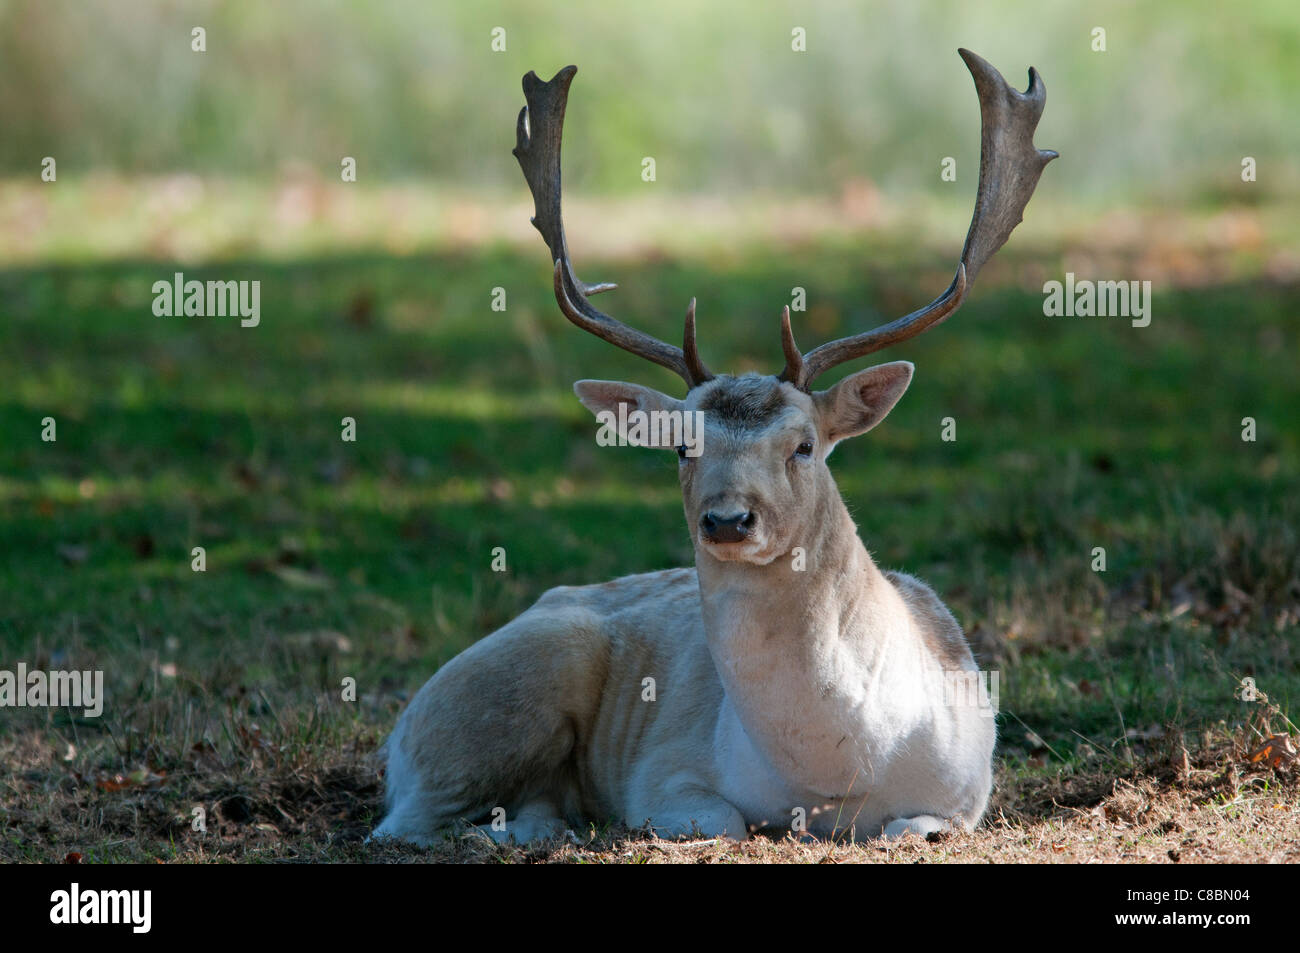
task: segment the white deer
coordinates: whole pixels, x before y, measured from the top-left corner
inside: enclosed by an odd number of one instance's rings
[[[995,727],[989,711],[950,690],[977,670],[961,628],[932,590],[914,577],[878,569],[857,533],[825,461],[837,443],[878,425],[909,386],[913,365],[898,361],[861,370],[825,391],[811,391],[810,383],[830,367],[905,340],[946,319],[962,302],[981,265],[1010,237],[1052,152],[1038,150],[1031,140],[1045,101],[1045,88],[1034,69],[1026,93],[1015,91],[987,61],[962,49],[979,96],[982,118],[981,168],[974,215],[954,281],[935,302],[890,324],[801,353],[792,339],[788,307],[781,318],[785,369],[778,375],[711,375],[695,347],[694,302],[688,312],[681,350],[624,325],[592,307],[587,296],[614,286],[581,283],[570,264],[560,212],[560,145],[572,65],[544,84],[532,71],[522,80],[527,104],[519,116],[516,154],[534,196],[536,225],[552,253],[556,297],[568,320],[610,342],[681,374],[689,389],[683,400],[635,384],[585,380],[574,386],[585,407],[621,420],[656,411],[704,414],[703,452],[696,456],[679,447],[681,487],[697,565],[551,591],[523,614],[444,665],[409,702],[386,746],[387,816],[374,833],[427,845],[461,818],[498,840],[548,838],[586,820],[613,819],[663,835],[744,838],[755,828],[787,828],[818,836],[893,836],[977,825],[990,798]]]

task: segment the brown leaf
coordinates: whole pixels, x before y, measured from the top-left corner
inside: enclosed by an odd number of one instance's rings
[[[105,791],[118,791],[130,786],[130,782],[121,774],[116,774],[110,777],[101,778],[96,781],[96,787]]]
[[[96,787],[103,791],[114,792],[129,788],[142,786],[151,787],[161,784],[165,778],[165,772],[156,773],[146,768],[141,768],[126,775],[118,773],[113,775],[99,778],[96,782]]]
[[[1290,766],[1296,762],[1297,752],[1291,738],[1287,735],[1282,734],[1270,737],[1247,754],[1247,760],[1253,764],[1265,764],[1276,769],[1283,766]]]

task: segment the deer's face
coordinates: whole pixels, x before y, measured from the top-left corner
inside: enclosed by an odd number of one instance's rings
[[[899,362],[864,369],[826,391],[809,394],[767,375],[719,376],[691,390],[683,401],[637,385],[602,381],[579,381],[574,389],[586,407],[630,441],[674,451],[677,455],[686,519],[698,552],[720,560],[767,564],[811,538],[821,524],[827,502],[837,494],[825,461],[838,441],[870,430],[891,410],[911,380],[912,364]]]

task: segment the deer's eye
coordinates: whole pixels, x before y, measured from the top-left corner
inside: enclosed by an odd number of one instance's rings
[[[813,451],[813,443],[810,441],[803,441],[797,448],[795,452],[795,457],[810,457]]]

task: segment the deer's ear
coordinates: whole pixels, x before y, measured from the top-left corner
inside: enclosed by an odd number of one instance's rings
[[[887,415],[904,393],[912,378],[914,367],[910,362],[900,361],[871,367],[847,377],[829,389],[812,395],[821,414],[822,424],[827,440],[832,443],[864,433],[876,426]]]
[[[646,387],[622,382],[591,380],[584,380],[574,383],[574,390],[582,404],[594,414],[602,425],[613,428],[621,438],[640,445],[659,445],[642,443],[646,437],[659,432],[659,424],[653,424],[644,416],[656,412],[681,412],[684,406],[684,402]],[[639,426],[639,430],[633,434],[629,432]]]

